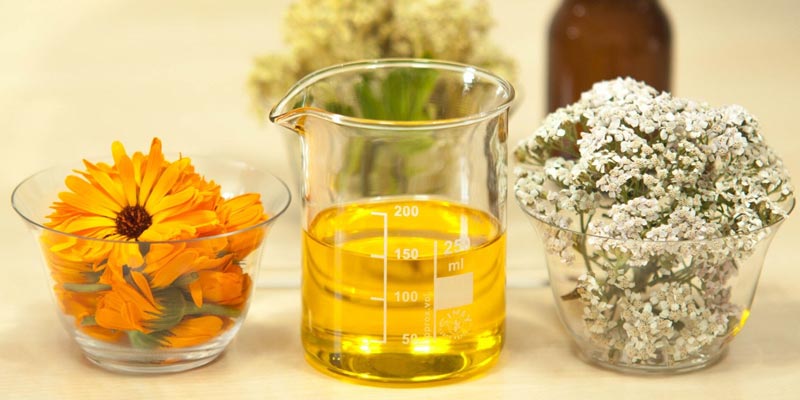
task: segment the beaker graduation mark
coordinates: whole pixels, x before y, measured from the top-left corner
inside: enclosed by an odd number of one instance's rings
[[[387,307],[388,303],[387,294],[388,283],[387,285],[388,275],[388,215],[384,212],[373,212],[370,214],[384,218],[383,219],[383,255],[372,255],[373,258],[381,258],[383,262],[383,299],[372,297],[373,300],[382,301],[383,303],[383,344],[387,343]]]

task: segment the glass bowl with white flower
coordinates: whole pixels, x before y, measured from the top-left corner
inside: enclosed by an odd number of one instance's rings
[[[793,189],[782,161],[765,142],[756,119],[740,106],[713,108],[706,104],[675,97],[628,78],[596,83],[580,100],[547,116],[542,126],[516,147],[515,196],[543,241],[551,285],[559,315],[583,358],[607,368],[629,372],[660,373],[682,372],[703,368],[719,360],[746,323],[768,246],[794,205]]]

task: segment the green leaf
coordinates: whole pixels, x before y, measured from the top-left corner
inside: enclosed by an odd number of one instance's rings
[[[110,290],[112,286],[108,285],[95,283],[91,284],[65,283],[64,282],[63,286],[65,290],[74,291],[72,292],[89,293]]]
[[[332,101],[325,104],[325,110],[326,110],[332,113],[349,116],[353,116],[354,112],[352,107],[344,104],[337,101]]]
[[[163,331],[159,331],[148,334],[138,331],[126,331],[130,342],[133,347],[140,349],[151,349],[160,347],[167,343],[165,339],[169,334],[169,332]]]
[[[187,303],[183,296],[182,292],[177,288],[171,287],[166,289],[154,292],[153,294],[157,302],[162,308],[160,313],[157,319],[148,322],[148,328],[157,331],[169,329],[180,323],[186,313]]]
[[[235,318],[241,316],[241,310],[236,308],[228,307],[221,305],[205,302],[202,307],[197,307],[193,305],[195,304],[190,304],[186,314],[189,315],[212,315]]]
[[[102,275],[104,271],[100,271],[82,272],[81,275],[88,281],[92,283],[97,283]]]
[[[139,250],[142,257],[144,257],[149,253],[150,249],[150,243],[144,242],[139,242]]]
[[[369,196],[376,192],[387,194],[402,192],[408,180],[403,177],[413,176],[425,170],[425,166],[417,165],[406,156],[418,154],[432,147],[436,142],[431,133],[411,130],[403,132],[395,132],[377,139],[355,135],[348,144],[344,158],[346,163],[335,183],[339,189],[356,187],[360,188],[362,194]],[[354,84],[354,96],[360,111],[357,115],[363,118],[388,121],[426,121],[434,119],[436,114],[436,105],[431,103],[431,97],[436,89],[439,76],[437,71],[413,68],[395,70],[384,74],[372,72],[362,74],[361,79]],[[356,115],[349,106],[335,102],[325,104],[329,111]]]
[[[381,84],[384,113],[390,120],[405,121],[430,120],[432,116],[427,113],[427,106],[438,79],[438,72],[430,69],[396,69],[388,74]]]
[[[408,136],[391,144],[391,149],[396,152],[402,154],[413,154],[430,148],[436,141],[430,134],[429,132],[419,132],[409,131]]]
[[[371,83],[371,77],[367,75],[362,76],[362,81],[355,84],[355,94],[361,110],[361,115],[363,118],[374,119],[384,119],[384,110],[372,90]]]
[[[173,282],[172,286],[184,288],[186,287],[198,279],[199,279],[199,274],[195,272],[191,272],[181,276]]]
[[[387,74],[378,85],[379,93],[376,94],[374,85],[375,77],[371,74],[365,74],[355,87],[355,94],[360,106],[362,117],[370,119],[406,121],[431,120],[433,111],[429,106],[431,96],[438,80],[438,71],[411,68],[394,70]]]

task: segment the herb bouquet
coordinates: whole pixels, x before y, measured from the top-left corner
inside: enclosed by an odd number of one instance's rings
[[[291,5],[283,20],[285,40],[289,48],[286,53],[267,54],[256,58],[248,82],[256,112],[262,117],[269,112],[269,108],[288,91],[292,84],[311,73],[334,65],[366,59],[413,58],[453,61],[484,68],[512,80],[516,64],[488,39],[493,22],[490,16],[489,3],[484,0],[334,0],[328,1],[296,0]],[[429,175],[426,165],[438,151],[429,140],[408,137],[404,141],[381,144],[355,141],[340,155],[348,161],[335,184],[338,190],[359,190],[364,197],[379,193],[404,193],[410,184],[406,178],[431,183],[417,190],[435,191],[445,183],[448,177]],[[418,74],[409,71],[382,76],[365,74],[353,82],[356,102],[348,102],[341,93],[329,93],[326,110],[345,115],[354,115],[373,120],[396,121],[420,121],[436,119],[435,111],[423,109],[440,90],[435,87],[439,77],[429,71]],[[300,147],[292,136],[289,151],[296,170],[300,168]],[[405,102],[410,97],[416,101]]]
[[[574,337],[583,356],[606,367],[628,371],[671,372],[698,369],[719,359],[729,342],[745,325],[767,248],[777,228],[794,206],[793,191],[781,160],[765,143],[756,120],[738,105],[714,109],[705,104],[678,98],[628,78],[596,83],[578,102],[553,112],[533,135],[520,143],[515,154],[521,164],[516,170],[515,195],[544,240],[551,282],[561,319]]]

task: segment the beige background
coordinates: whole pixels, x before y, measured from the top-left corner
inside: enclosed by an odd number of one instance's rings
[[[335,398],[429,398],[457,396],[461,398],[639,398],[643,397],[796,398],[800,385],[800,277],[793,253],[800,234],[798,218],[790,218],[771,246],[750,322],[722,363],[700,373],[670,378],[629,377],[600,370],[577,361],[557,320],[548,288],[536,287],[545,276],[535,234],[512,203],[509,216],[509,294],[508,343],[499,365],[483,377],[469,382],[421,390],[388,390],[345,384],[316,373],[304,363],[298,337],[299,297],[295,288],[298,276],[298,204],[296,200],[269,240],[261,283],[245,327],[221,360],[197,371],[161,377],[131,377],[109,374],[89,365],[57,324],[32,239],[8,203],[0,209],[0,252],[5,258],[0,286],[0,392],[4,398],[83,398],[120,397],[269,398],[325,396]],[[282,50],[280,18],[289,1],[20,1],[0,1],[0,195],[8,200],[13,186],[26,176],[51,164],[109,152],[112,140],[121,140],[130,149],[145,149],[153,135],[161,137],[167,151],[242,159],[291,180],[279,130],[252,116],[244,83],[254,54]],[[795,1],[663,0],[674,28],[674,93],[716,104],[740,103],[760,118],[764,135],[777,148],[795,177],[800,177],[800,141],[797,130],[800,83],[800,3]],[[545,27],[558,1],[504,0],[491,2],[497,25],[493,37],[519,60],[522,98],[511,121],[511,145],[532,132],[543,116]]]

